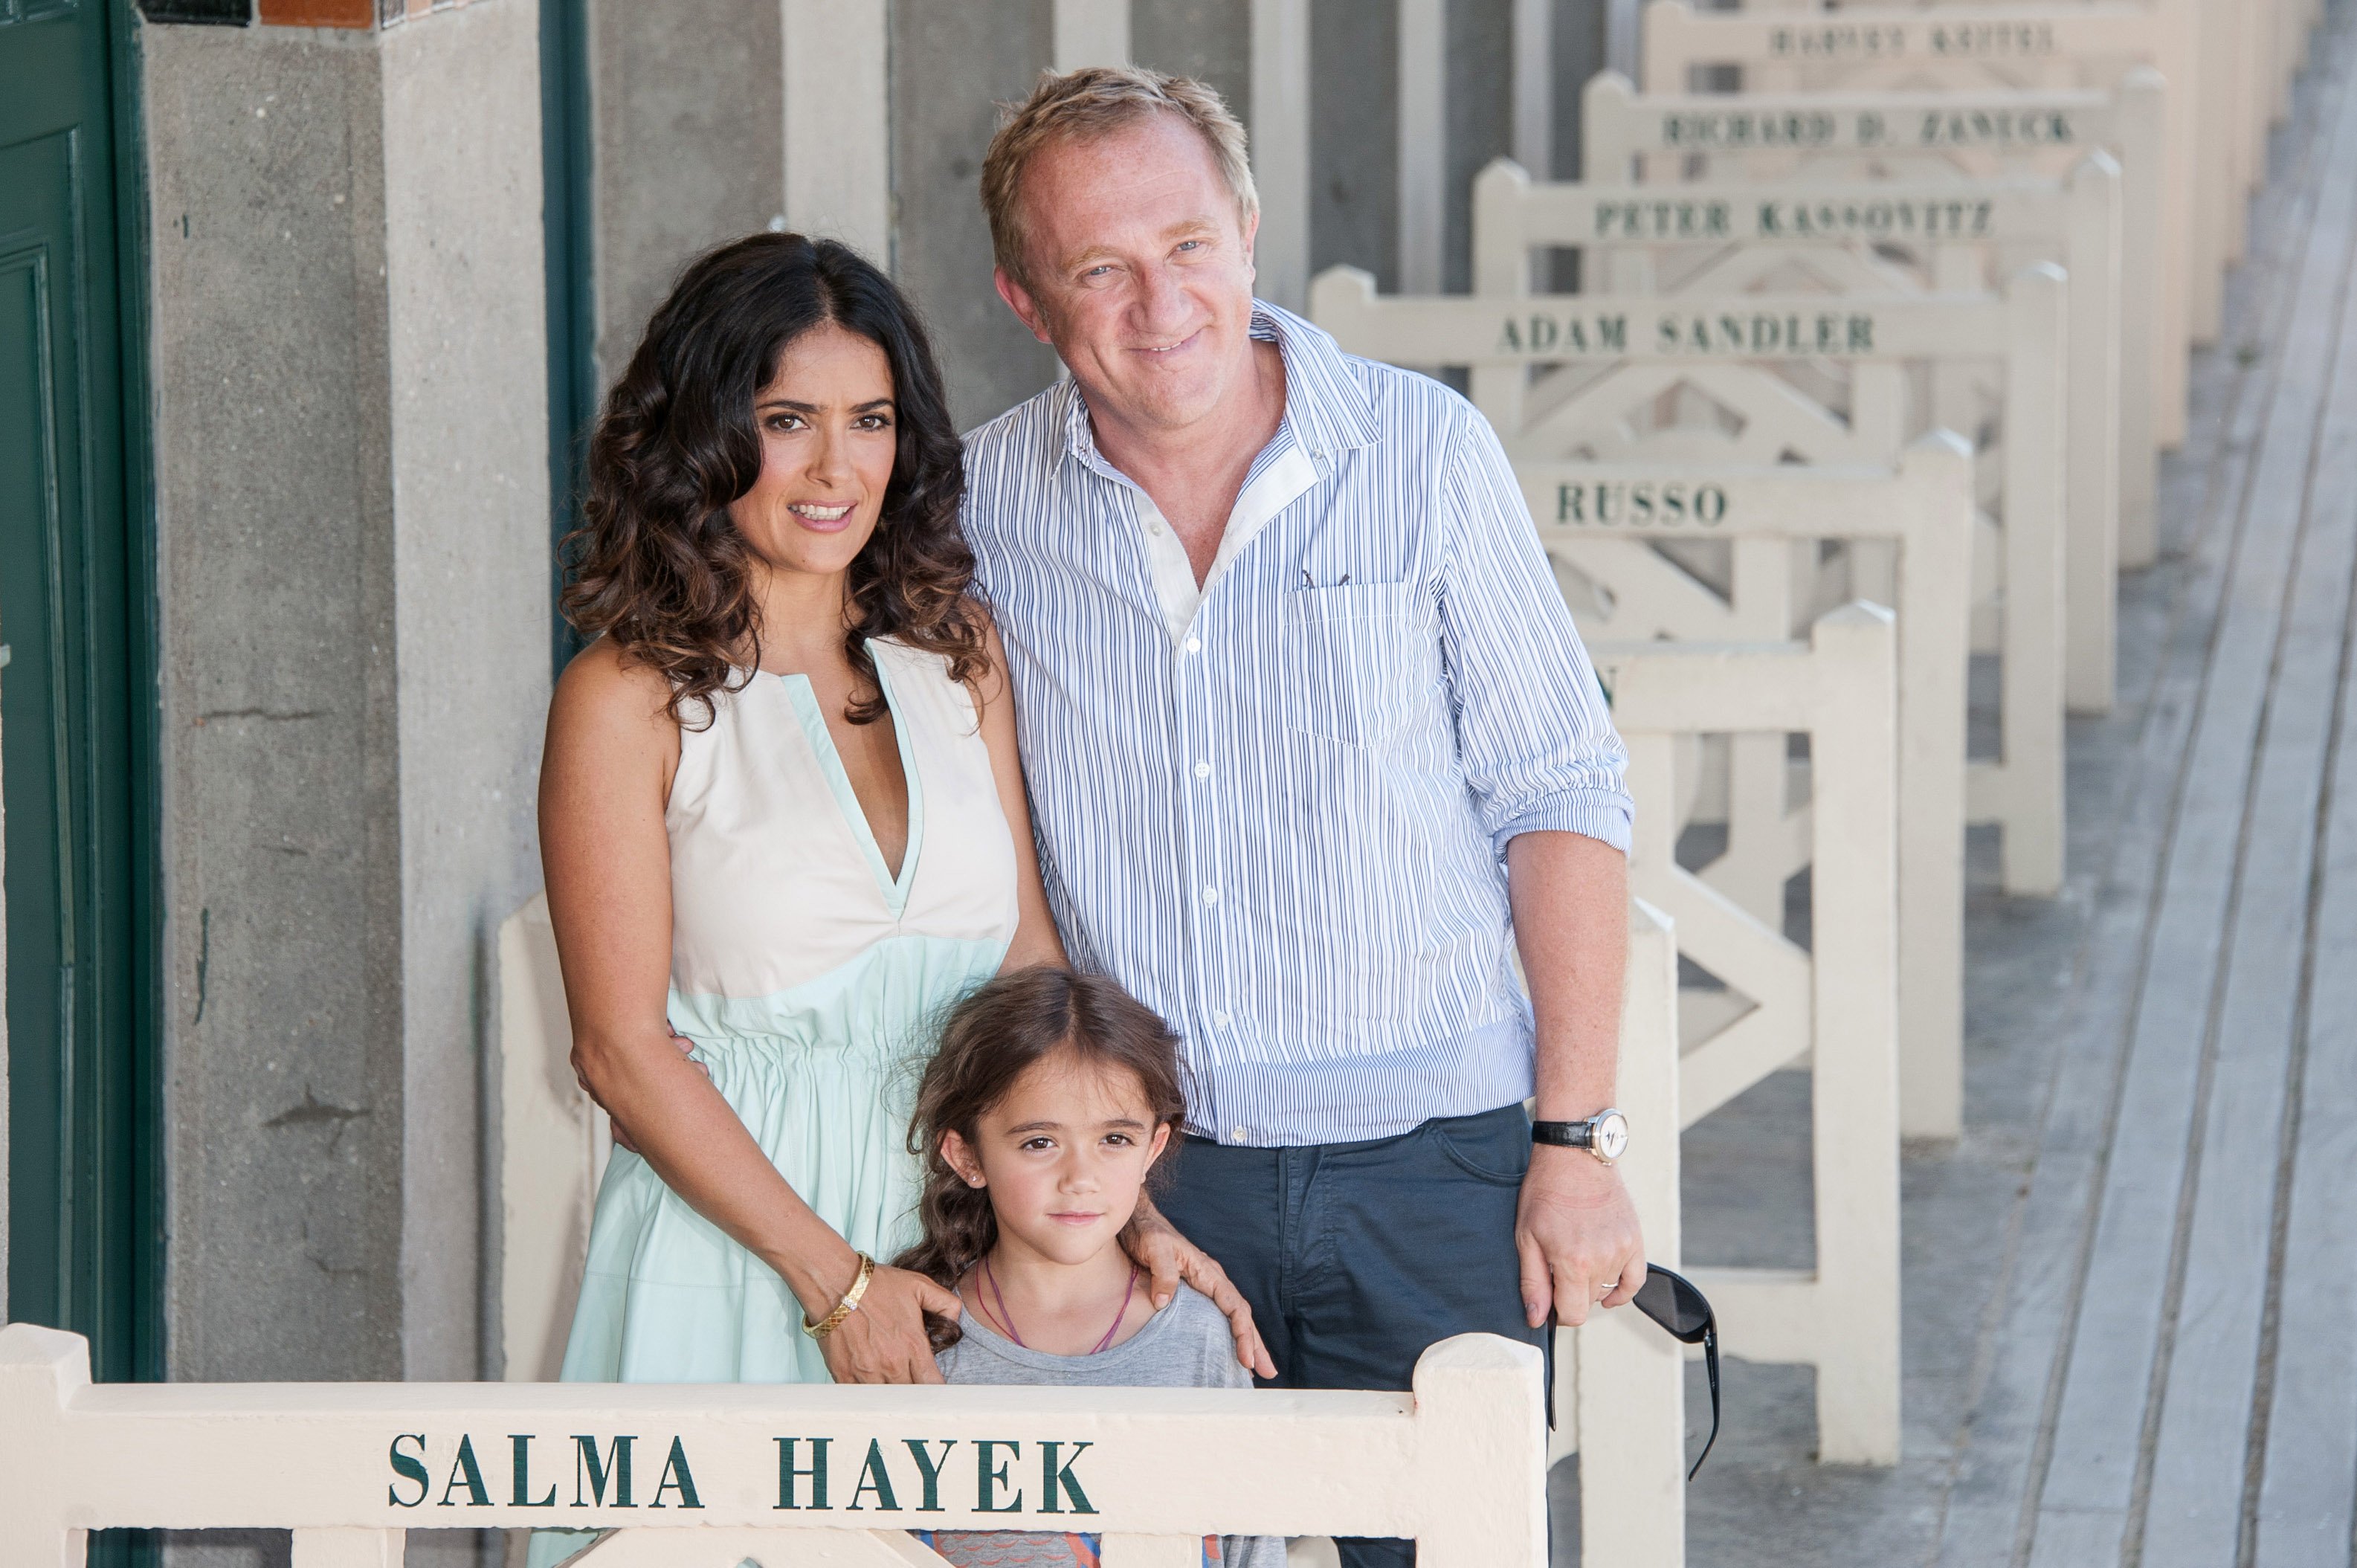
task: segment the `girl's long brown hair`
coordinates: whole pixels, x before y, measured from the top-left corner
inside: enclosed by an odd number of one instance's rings
[[[671,682],[671,714],[683,724],[689,704],[700,704],[708,724],[715,693],[740,686],[759,663],[761,631],[748,550],[726,509],[754,487],[763,455],[753,404],[794,338],[829,322],[877,343],[890,365],[897,417],[897,456],[874,535],[850,566],[845,646],[863,694],[845,710],[853,723],[870,723],[887,712],[866,640],[883,636],[948,659],[952,678],[975,684],[987,669],[984,621],[968,591],[974,564],[957,525],[963,486],[962,450],[932,350],[914,309],[888,278],[848,246],[800,235],[760,233],[721,246],[693,262],[657,312],[607,403],[589,443],[583,526],[565,542],[571,572],[561,608],[585,637],[611,636],[627,659],[661,671]]]
[[[979,1123],[1032,1065],[1064,1051],[1084,1063],[1117,1066],[1134,1074],[1156,1125],[1168,1125],[1176,1137],[1186,1114],[1186,1101],[1177,1037],[1159,1016],[1110,979],[1041,966],[998,976],[972,993],[948,1017],[941,1047],[922,1074],[909,1140],[924,1165],[920,1214],[924,1239],[894,1261],[896,1266],[925,1274],[949,1291],[996,1244],[998,1226],[985,1188],[971,1187],[950,1165],[942,1149],[943,1134],[954,1131],[972,1146],[977,1140]],[[960,1333],[953,1323],[929,1317],[928,1325],[936,1350],[956,1342]],[[1147,1173],[1150,1183],[1168,1171],[1177,1150],[1169,1150]]]

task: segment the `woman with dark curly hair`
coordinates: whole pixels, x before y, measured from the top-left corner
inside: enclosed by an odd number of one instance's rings
[[[840,243],[769,233],[725,245],[692,264],[653,318],[597,427],[565,613],[593,641],[565,670],[553,701],[539,802],[546,881],[582,1080],[627,1133],[602,1184],[563,1374],[569,1381],[938,1381],[923,1315],[957,1316],[957,1297],[918,1273],[878,1265],[915,1240],[920,1170],[906,1141],[914,1080],[932,1020],[995,971],[1064,960],[1040,887],[998,641],[968,587],[972,561],[958,529],[963,456],[922,327],[889,279]],[[1217,1268],[1155,1220],[1132,1243],[1165,1298],[1184,1276],[1250,1321]]]

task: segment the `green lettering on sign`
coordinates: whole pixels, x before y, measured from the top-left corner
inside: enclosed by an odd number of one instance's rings
[[[602,1460],[595,1435],[576,1434],[576,1507],[605,1506],[608,1478],[616,1484],[614,1508],[635,1508],[632,1498],[631,1462],[634,1435],[617,1435]]]
[[[1092,1443],[1082,1440],[1074,1444],[1071,1458],[1059,1462],[1059,1455],[1063,1444],[1054,1441],[1045,1441],[1040,1444],[1042,1455],[1042,1482],[1045,1498],[1039,1510],[1043,1513],[1057,1513],[1064,1511],[1060,1501],[1060,1492],[1070,1495],[1074,1513],[1090,1514],[1096,1512],[1071,1471],[1071,1466]]]
[[[430,1491],[430,1477],[423,1463],[425,1443],[425,1434],[397,1434],[389,1444],[388,1456],[391,1467],[399,1479],[413,1482],[417,1487],[417,1494],[414,1498],[404,1499],[398,1495],[397,1484],[388,1486],[388,1503],[396,1507],[413,1508],[422,1505]],[[401,1444],[405,1441],[415,1442],[419,1452],[414,1456],[402,1453]]]
[[[532,1439],[531,1434],[511,1434],[511,1506],[522,1508],[553,1508],[556,1506],[554,1485],[551,1483],[546,1498],[530,1501],[530,1445]]]
[[[998,1487],[1008,1485],[1007,1473],[1013,1461],[1020,1458],[1020,1444],[1015,1441],[977,1439],[977,1468],[976,1511],[1019,1511],[1023,1504],[1020,1487],[1015,1489],[1013,1501],[1001,1505],[993,1500]],[[993,1464],[993,1449],[1003,1447],[1009,1449],[1012,1459]]]
[[[677,1490],[681,1497],[681,1508],[699,1510],[702,1507],[681,1439],[675,1436],[671,1445],[668,1458],[650,1508],[660,1509],[666,1506],[662,1500],[665,1490]]]
[[[938,1457],[930,1455],[926,1439],[903,1439],[919,1466],[922,1483],[922,1500],[919,1511],[943,1511],[939,1499],[939,1479],[950,1452],[956,1444],[956,1440],[942,1440],[942,1452]]]
[[[812,1438],[812,1464],[807,1469],[796,1466],[795,1453],[799,1439],[788,1437],[776,1438],[780,1450],[780,1498],[776,1509],[791,1510],[804,1507],[815,1510],[828,1510],[830,1506],[827,1500],[828,1438]],[[796,1481],[805,1475],[811,1478],[811,1501],[805,1506],[795,1501]]]
[[[846,1510],[862,1511],[861,1495],[872,1491],[877,1495],[878,1510],[900,1511],[886,1466],[879,1440],[871,1439],[867,1454]]]
[[[484,1507],[491,1506],[483,1482],[479,1466],[471,1444],[470,1435],[462,1434],[444,1495],[437,1506],[452,1507],[451,1495],[462,1480],[471,1495],[468,1506]]]

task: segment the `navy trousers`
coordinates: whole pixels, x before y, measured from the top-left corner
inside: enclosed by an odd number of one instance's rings
[[[1551,1336],[1524,1323],[1513,1234],[1520,1186],[1531,1157],[1530,1122],[1519,1103],[1475,1115],[1430,1121],[1397,1137],[1355,1143],[1278,1148],[1236,1147],[1189,1135],[1178,1151],[1169,1185],[1154,1200],[1178,1230],[1220,1262],[1250,1305],[1279,1373],[1270,1388],[1407,1390],[1417,1357],[1435,1341],[1465,1332],[1490,1331],[1547,1349]],[[1406,1568],[1415,1556],[1409,1541],[1362,1538],[1338,1541],[1344,1568]]]

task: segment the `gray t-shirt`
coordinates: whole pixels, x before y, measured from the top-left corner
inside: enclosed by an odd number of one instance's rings
[[[1182,1283],[1173,1300],[1127,1340],[1093,1356],[1050,1355],[1015,1344],[970,1310],[962,1316],[963,1339],[936,1357],[942,1376],[948,1383],[1120,1387],[1243,1388],[1253,1386],[1250,1373],[1237,1362],[1227,1321],[1208,1298]],[[1024,1531],[939,1531],[931,1539],[933,1549],[959,1568],[1097,1568],[1096,1537]],[[1285,1542],[1276,1537],[1206,1537],[1204,1568],[1286,1568]]]

